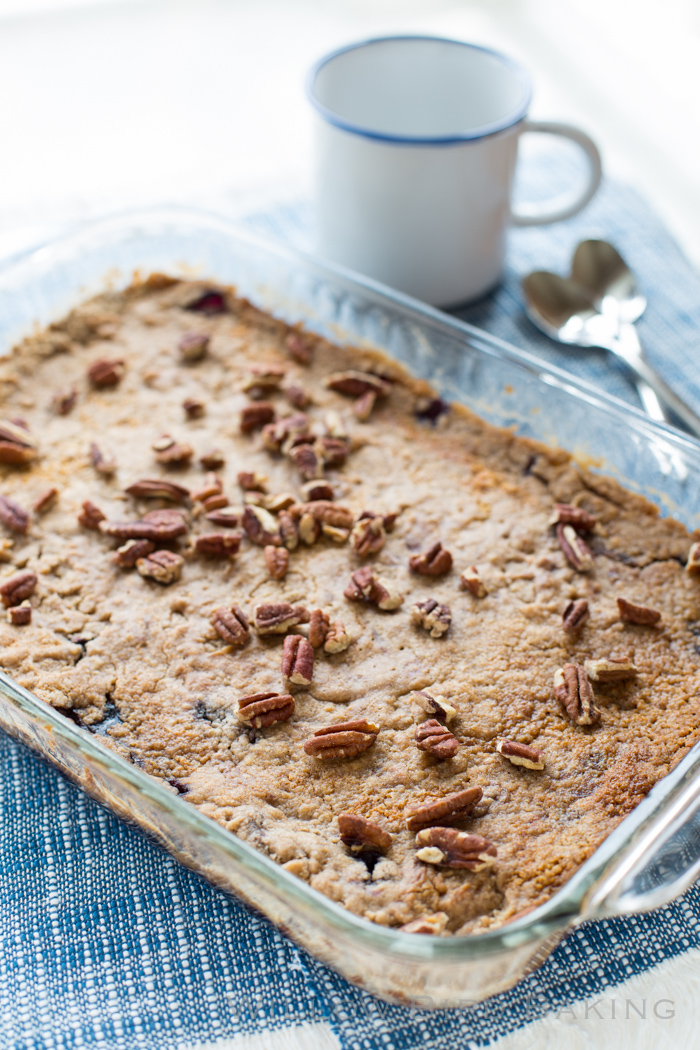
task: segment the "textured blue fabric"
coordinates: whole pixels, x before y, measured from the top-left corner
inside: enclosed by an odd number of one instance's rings
[[[110,816],[14,742],[0,734],[0,1050],[61,1050],[80,1047],[169,1050],[246,1033],[258,1033],[321,1020],[330,1024],[343,1050],[440,1050],[487,1045],[496,1037],[575,1000],[593,997],[607,986],[700,944],[700,892],[696,887],[670,907],[653,915],[587,925],[573,933],[538,971],[509,992],[468,1010],[432,1013],[383,1004],[356,989],[298,949],[266,923],[180,867],[141,836]],[[520,276],[536,267],[566,272],[574,245],[583,237],[598,236],[613,240],[634,265],[650,304],[639,330],[651,361],[700,408],[700,364],[694,355],[700,329],[700,281],[657,219],[630,189],[608,182],[582,216],[554,227],[513,231],[506,280],[494,294],[459,315],[636,403],[636,392],[622,372],[602,353],[559,351],[525,320],[518,289]],[[302,202],[249,217],[252,227],[309,247],[309,207]],[[522,181],[545,191],[566,180],[576,167],[567,157],[551,163],[546,156],[528,165]]]

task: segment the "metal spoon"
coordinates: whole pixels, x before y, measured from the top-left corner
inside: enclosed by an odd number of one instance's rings
[[[522,283],[528,315],[535,325],[556,341],[568,345],[607,349],[621,358],[635,374],[640,397],[649,414],[657,418],[667,418],[659,403],[665,404],[695,435],[700,437],[700,418],[668,385],[644,359],[638,337],[632,321],[641,315],[647,301],[637,291],[632,274],[615,249],[603,242],[588,241],[581,244],[575,256],[577,280],[565,279],[544,271],[538,271],[527,276]]]

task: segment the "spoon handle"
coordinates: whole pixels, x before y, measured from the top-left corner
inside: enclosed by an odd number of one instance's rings
[[[637,377],[634,381],[642,406],[649,417],[658,422],[671,422],[670,413],[665,408],[652,387],[645,381]]]
[[[620,324],[618,339],[609,348],[623,359],[639,378],[649,385],[657,396],[685,425],[696,437],[700,437],[700,418],[690,406],[686,404],[644,358],[638,336],[634,325],[630,323]],[[643,402],[645,396],[640,392]]]

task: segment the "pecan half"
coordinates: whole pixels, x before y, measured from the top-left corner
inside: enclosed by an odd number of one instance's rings
[[[462,868],[476,872],[493,865],[497,854],[496,846],[489,840],[480,836],[458,831],[452,828],[434,827],[420,831],[416,837],[416,843],[419,848],[416,857],[425,863],[456,868]]]
[[[514,741],[506,739],[502,739],[497,742],[496,748],[499,754],[507,758],[512,764],[534,770],[542,770],[544,767],[544,757],[542,752],[527,745]]]
[[[263,397],[279,388],[286,374],[285,369],[270,365],[268,366],[253,366],[249,374],[244,380],[241,388],[243,392],[248,393],[251,398],[256,400]]]
[[[83,501],[82,508],[77,518],[78,523],[83,527],[95,531],[100,531],[100,527],[101,523],[106,521],[106,517],[102,511],[94,504],[90,501]]]
[[[413,624],[424,629],[434,638],[439,638],[447,632],[451,623],[451,611],[448,605],[438,603],[434,598],[414,604],[411,611],[411,620]]]
[[[124,492],[136,498],[151,499],[162,499],[177,503],[185,503],[189,498],[190,494],[188,489],[173,482],[162,479],[141,479],[126,488]]]
[[[322,524],[344,529],[351,529],[354,518],[353,513],[348,507],[329,500],[316,500],[301,504],[295,504],[290,511],[299,520],[304,514],[310,514],[314,519]]]
[[[311,344],[308,338],[296,331],[291,331],[285,338],[284,345],[294,360],[303,365],[309,365],[311,358]]]
[[[351,640],[346,631],[341,621],[332,621],[329,627],[323,647],[325,652],[332,654],[344,651],[350,646]]]
[[[288,454],[290,459],[294,462],[302,478],[309,480],[323,476],[323,461],[319,456],[314,446],[308,443],[296,445],[290,449]]]
[[[309,685],[313,679],[314,652],[310,642],[305,638],[299,635],[286,635],[284,642],[281,666],[282,676],[292,683],[300,685]]]
[[[238,700],[238,720],[259,729],[268,727],[278,722],[287,721],[293,715],[295,708],[295,699],[289,694],[280,694],[272,692],[247,695]]]
[[[195,398],[186,398],[182,403],[182,407],[187,419],[192,420],[198,419],[204,416],[206,412],[206,406],[204,402]]]
[[[633,663],[622,659],[602,659],[584,660],[584,668],[590,679],[596,682],[605,683],[625,680],[635,677],[637,673],[637,669]]]
[[[188,532],[188,526],[180,511],[169,508],[164,508],[149,512],[141,519],[135,521],[119,522],[101,521],[98,526],[99,531],[106,535],[120,540],[135,539],[147,539],[155,541],[168,542]]]
[[[215,470],[219,469],[225,465],[225,458],[219,449],[213,449],[201,455],[199,461],[202,467],[207,470]]]
[[[254,615],[254,623],[256,631],[260,634],[285,634],[290,628],[309,621],[309,612],[304,606],[293,606],[285,601],[280,603],[264,603],[256,607]]]
[[[455,736],[435,719],[430,719],[415,727],[415,739],[417,748],[430,754],[441,761],[454,757],[459,748],[459,742]]]
[[[241,412],[240,423],[240,430],[244,433],[250,433],[257,429],[259,429],[274,420],[275,414],[274,406],[270,402],[259,401],[246,404]]]
[[[378,553],[384,546],[386,541],[386,533],[383,521],[379,515],[372,518],[360,519],[354,526],[351,533],[353,552],[362,558]]]
[[[5,607],[9,608],[20,605],[24,600],[29,598],[34,591],[38,581],[37,574],[30,570],[25,570],[5,580],[0,586],[0,596]]]
[[[366,566],[352,573],[350,584],[344,589],[344,596],[350,600],[359,601],[364,600],[375,605],[383,611],[392,611],[398,608],[403,602],[403,596],[396,592],[389,590],[375,575],[370,566]]]
[[[15,421],[1,420],[0,425],[0,463],[23,466],[31,462],[38,456],[38,446],[25,427],[18,425]]]
[[[405,822],[409,831],[417,831],[421,829],[439,825],[450,824],[460,820],[469,815],[482,797],[482,788],[475,786],[423,803],[409,805],[405,811]]]
[[[342,466],[346,462],[350,449],[348,440],[344,438],[335,438],[326,436],[318,438],[314,444],[314,449],[319,459],[323,466],[334,467]]]
[[[375,397],[386,397],[391,389],[391,384],[382,378],[371,373],[353,370],[333,373],[326,377],[325,384],[329,389],[347,396],[356,398],[365,394],[369,391],[375,394]]]
[[[551,525],[570,525],[577,531],[589,532],[593,530],[596,524],[596,520],[595,516],[576,506],[569,504],[556,503],[554,507],[554,511],[549,523]]]
[[[78,393],[75,387],[71,387],[56,392],[53,396],[52,401],[52,405],[54,412],[58,415],[63,416],[69,414],[76,404]]]
[[[453,560],[450,552],[443,548],[441,542],[437,541],[427,551],[409,558],[409,566],[411,570],[422,575],[435,576],[446,573],[451,569]]]
[[[310,398],[306,390],[299,385],[293,384],[286,387],[283,392],[286,398],[292,406],[300,410],[306,408],[310,401]]]
[[[194,542],[195,549],[197,553],[216,558],[232,558],[239,552],[242,535],[235,533],[223,533],[219,532],[199,535]]]
[[[432,714],[440,723],[448,723],[457,713],[457,709],[451,704],[441,695],[434,695],[425,691],[421,691],[416,694],[420,699],[419,701],[428,714]]]
[[[303,746],[306,753],[322,760],[341,758],[354,758],[368,750],[374,744],[380,729],[372,723],[364,719],[360,719],[321,728],[314,733],[313,737],[305,742]]]
[[[125,363],[123,359],[109,359],[103,358],[97,360],[90,365],[87,371],[88,378],[92,385],[97,388],[103,388],[112,387],[118,385],[121,381],[125,372]]]
[[[231,506],[226,506],[215,510],[209,511],[205,514],[206,520],[211,522],[216,525],[227,528],[235,528],[238,524],[238,513]]]
[[[377,395],[375,391],[371,390],[367,390],[364,394],[360,395],[354,402],[352,409],[353,413],[358,420],[365,423],[370,417],[376,403]]]
[[[141,576],[153,579],[163,585],[169,585],[180,579],[184,563],[184,559],[179,554],[166,550],[157,550],[145,557],[137,560],[136,567]]]
[[[30,520],[29,513],[12,500],[4,496],[0,496],[0,522],[13,533],[24,534],[28,531]]]
[[[241,609],[237,605],[233,605],[229,608],[223,606],[215,610],[211,617],[211,622],[219,636],[228,644],[235,647],[243,647],[249,639],[250,635],[249,621]]]
[[[343,813],[338,816],[338,826],[341,840],[352,852],[357,853],[365,850],[385,852],[389,849],[392,843],[392,836],[377,824],[359,815],[351,813]]]
[[[130,539],[122,546],[115,551],[112,556],[112,561],[121,568],[134,568],[139,558],[144,558],[155,550],[155,545],[151,540],[145,539]]]
[[[589,607],[587,599],[579,599],[574,601],[570,601],[564,610],[562,617],[562,624],[564,631],[571,633],[578,632],[589,618]]]
[[[238,472],[237,477],[238,484],[243,491],[256,491],[262,493],[267,492],[268,476],[259,472]]]
[[[210,342],[210,337],[208,333],[201,331],[191,330],[185,332],[179,340],[178,347],[182,359],[186,364],[191,364],[201,360],[206,355]]]
[[[92,442],[90,446],[90,462],[94,469],[100,474],[108,477],[113,475],[116,471],[116,462],[113,456],[104,454],[96,443]]]
[[[554,695],[564,707],[574,723],[580,725],[589,725],[598,721],[601,713],[595,708],[593,692],[585,668],[580,665],[570,663],[565,665],[554,674]]]
[[[29,602],[25,600],[20,605],[9,608],[7,614],[8,621],[14,626],[25,626],[31,623],[33,610]]]
[[[169,468],[182,468],[188,465],[193,457],[194,451],[191,445],[184,443],[175,442],[173,438],[167,435],[153,445],[156,455],[155,457],[158,463]]]
[[[59,493],[58,489],[54,485],[41,493],[34,501],[32,505],[33,514],[42,515],[50,510],[56,503],[58,499]]]
[[[318,648],[323,646],[329,631],[330,623],[328,615],[322,609],[317,609],[312,611],[310,615],[308,639],[313,648]]]
[[[277,580],[284,579],[288,570],[289,560],[289,551],[284,547],[277,547],[273,545],[268,545],[264,547],[264,555],[266,564],[270,577]]]
[[[439,935],[443,933],[446,928],[448,920],[448,915],[444,912],[437,912],[424,915],[398,928],[402,932],[426,935]]]
[[[264,547],[270,545],[277,546],[281,545],[281,537],[277,520],[264,508],[248,504],[244,509],[241,521],[243,527],[251,542]]]
[[[461,588],[467,591],[477,598],[483,598],[487,596],[488,592],[484,584],[479,575],[478,570],[474,565],[461,573],[460,578],[460,584]]]
[[[281,511],[278,517],[278,521],[281,540],[283,545],[287,550],[292,551],[297,548],[299,541],[299,528],[295,519],[288,511]]]
[[[210,513],[228,506],[228,497],[222,493],[218,493],[209,496],[202,501],[204,510],[208,513]]]
[[[314,479],[304,483],[299,487],[305,502],[324,501],[333,501],[334,497],[334,492],[332,486],[325,480]]]
[[[578,534],[573,526],[569,525],[557,524],[556,529],[557,539],[560,547],[570,565],[578,572],[590,572],[594,566],[592,554],[588,546]]]
[[[623,598],[616,598],[620,619],[624,622],[641,625],[657,625],[661,618],[661,613],[648,607],[634,604],[629,602]]]

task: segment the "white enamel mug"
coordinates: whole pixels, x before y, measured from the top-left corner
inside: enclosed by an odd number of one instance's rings
[[[437,306],[450,306],[476,299],[495,286],[502,274],[507,226],[552,223],[577,214],[597,191],[601,177],[600,154],[587,134],[567,124],[526,120],[532,90],[529,77],[519,65],[500,53],[460,41],[422,36],[396,36],[369,40],[342,48],[322,58],[309,73],[308,96],[316,111],[316,244],[319,254]],[[520,136],[528,130],[562,136],[580,145],[588,161],[586,186],[561,198],[511,209],[511,195]]]

